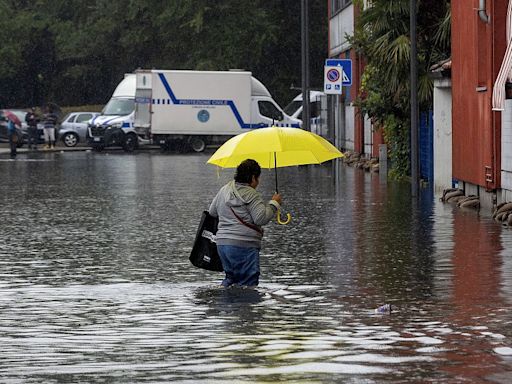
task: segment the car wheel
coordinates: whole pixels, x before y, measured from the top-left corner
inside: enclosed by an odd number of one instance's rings
[[[132,133],[130,133],[126,135],[124,142],[123,147],[126,152],[132,152],[137,148],[138,140],[136,135]]]
[[[206,143],[204,138],[200,137],[195,137],[191,139],[190,144],[191,147],[194,152],[202,152],[204,151],[206,147]]]
[[[104,145],[98,144],[95,144],[91,145],[91,146],[93,150],[94,151],[99,152],[103,151],[104,147]]]
[[[75,133],[69,132],[67,133],[66,133],[62,136],[62,140],[66,147],[72,147],[76,146],[79,140],[77,135]]]

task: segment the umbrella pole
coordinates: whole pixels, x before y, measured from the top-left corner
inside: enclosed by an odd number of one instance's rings
[[[278,209],[277,212],[277,222],[282,225],[287,224],[291,221],[291,216],[288,212],[286,215],[287,217],[286,221],[283,221],[280,216],[280,209]],[[276,190],[276,194],[278,194],[278,182],[277,167],[277,163],[276,152],[274,152],[274,162]]]
[[[278,192],[278,182],[277,167],[276,152],[274,152],[274,159],[275,173],[275,177],[276,191],[276,195]]]

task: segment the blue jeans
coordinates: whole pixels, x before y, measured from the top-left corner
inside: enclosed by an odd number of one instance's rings
[[[223,287],[227,287],[234,284],[245,286],[257,286],[259,282],[259,277],[260,273],[259,266],[259,248],[251,248],[228,245],[218,245],[217,248],[226,276],[222,283]]]

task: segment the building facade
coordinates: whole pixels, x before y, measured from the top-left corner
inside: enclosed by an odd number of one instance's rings
[[[482,206],[491,206],[501,201],[501,159],[502,155],[501,142],[502,138],[501,129],[502,111],[492,111],[492,96],[494,84],[502,64],[506,47],[506,19],[508,0],[481,1],[477,0],[451,0],[452,34],[452,176],[457,186],[463,189],[466,195],[478,195]]]
[[[373,157],[378,157],[379,153],[378,145],[382,143],[382,135],[375,131],[369,119],[360,113],[353,103],[358,96],[364,67],[364,59],[351,48],[350,42],[346,40],[347,35],[352,36],[359,11],[358,7],[354,5],[352,0],[328,0],[329,24],[329,58],[352,59],[352,86],[344,88],[342,96],[331,96],[330,107],[333,111],[335,142],[338,148],[358,153],[368,158]]]

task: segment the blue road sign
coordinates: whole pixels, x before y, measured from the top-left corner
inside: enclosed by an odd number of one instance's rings
[[[349,59],[326,59],[325,65],[328,66],[337,66],[342,67],[342,85],[344,86],[348,86],[352,85],[352,61]]]

